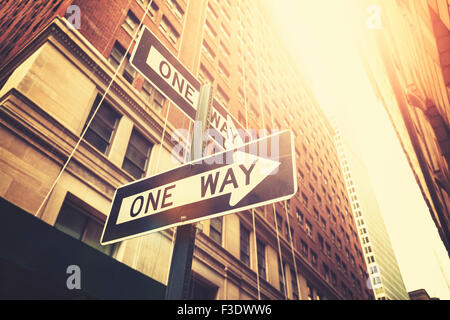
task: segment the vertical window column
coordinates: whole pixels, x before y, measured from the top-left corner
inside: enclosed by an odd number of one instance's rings
[[[222,241],[223,223],[223,217],[216,217],[218,218],[211,219],[210,222],[210,236],[214,241],[220,245],[222,245]]]
[[[120,116],[109,103],[104,100],[98,109],[94,117],[91,122],[94,112],[101,100],[101,96],[97,96],[87,119],[85,126],[91,121],[89,126],[84,136],[85,140],[100,152],[106,155],[109,153],[115,131],[116,131]]]
[[[241,224],[240,227],[240,259],[243,263],[249,267],[250,267],[250,231],[245,227]]]
[[[262,241],[258,240],[257,241],[257,253],[258,269],[259,277],[265,280],[267,279],[266,272],[266,246]]]
[[[141,134],[135,129],[133,129],[128,145],[127,149],[122,166],[123,169],[132,175],[135,179],[139,179],[145,177],[151,150],[152,150],[153,144],[150,142]]]

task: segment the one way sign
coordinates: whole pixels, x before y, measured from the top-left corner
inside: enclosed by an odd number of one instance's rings
[[[219,216],[291,198],[297,191],[295,163],[293,156],[293,137],[291,131],[284,131],[260,139],[230,150],[191,162],[169,171],[122,186],[116,190],[110,214],[104,229],[101,241],[104,245],[173,227]]]

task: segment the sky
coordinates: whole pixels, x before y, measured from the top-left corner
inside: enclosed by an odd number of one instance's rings
[[[393,247],[407,291],[425,288],[430,296],[450,300],[450,264],[447,253],[440,239],[436,229],[393,128],[382,105],[376,99],[359,58],[353,41],[361,32],[356,26],[360,26],[362,21],[373,18],[372,12],[359,12],[352,3],[357,0],[284,0],[272,1],[264,0],[271,11],[276,25],[287,47],[298,62],[301,70],[306,72],[312,88],[321,106],[327,114],[335,116],[344,138],[352,149],[366,165]]]

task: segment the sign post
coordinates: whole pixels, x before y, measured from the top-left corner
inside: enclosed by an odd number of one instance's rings
[[[195,224],[189,224],[178,227],[176,231],[176,237],[172,257],[166,293],[166,300],[181,300],[190,298],[191,278],[191,270],[195,243],[196,229]],[[212,102],[213,92],[211,84],[208,84],[201,87],[199,101],[191,146],[191,160],[195,160],[198,155],[202,156],[204,147],[203,134],[209,121]]]

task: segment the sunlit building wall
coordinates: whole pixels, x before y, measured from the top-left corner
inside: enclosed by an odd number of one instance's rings
[[[364,36],[360,42],[361,55],[375,92],[380,102],[385,108],[393,124],[434,221],[444,244],[449,252],[450,226],[449,199],[450,187],[449,162],[450,156],[449,122],[450,116],[449,90],[450,80],[450,31],[449,3],[445,0],[413,1],[363,1],[365,5],[378,5],[381,25],[365,28]]]
[[[16,27],[4,33],[0,54],[6,61],[1,70],[0,88],[2,152],[0,196],[63,231],[161,283],[166,283],[173,245],[173,229],[103,247],[98,242],[116,188],[131,181],[173,168],[187,159],[179,158],[174,162],[171,152],[179,141],[171,139],[173,132],[180,128],[189,129],[189,120],[130,65],[129,58],[141,20],[186,67],[203,83],[211,82],[217,99],[247,129],[292,129],[295,136],[299,191],[290,201],[202,222],[202,230],[197,233],[193,264],[192,297],[208,299],[373,299],[366,285],[368,275],[333,141],[334,133],[302,75],[280,41],[259,1],[120,0],[103,5],[96,1],[76,0],[71,1],[53,1],[53,7],[44,7],[45,1],[27,2],[26,11],[23,2],[11,3],[0,14],[4,18],[16,22]],[[48,9],[61,17],[69,5],[78,5],[81,15],[81,30],[70,28],[64,19],[44,14]],[[41,210],[40,205],[86,126],[87,130],[84,139]],[[88,127],[89,116],[107,91],[98,113]],[[14,37],[15,43],[8,43],[8,35]]]
[[[370,279],[370,284],[374,292],[375,298],[379,300],[409,300],[408,294],[404,284],[383,218],[371,184],[367,169],[362,162],[352,151],[340,133],[337,123],[333,124],[336,132],[335,141],[346,185],[358,231],[361,244],[368,268],[368,272]]]

